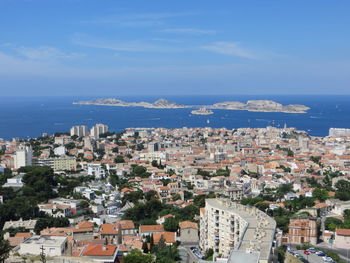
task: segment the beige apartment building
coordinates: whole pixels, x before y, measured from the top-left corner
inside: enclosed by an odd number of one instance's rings
[[[272,247],[274,239],[276,227],[276,221],[261,211],[253,207],[244,206],[238,203],[223,198],[219,199],[206,199],[206,207],[201,209],[200,230],[200,247],[203,253],[209,248],[213,248],[216,257],[230,258],[229,262],[239,262],[241,256],[248,257],[250,255],[254,256],[258,255],[259,263],[271,261]],[[231,255],[236,253],[237,257]]]
[[[34,165],[41,166],[48,166],[52,168],[55,172],[59,171],[72,170],[76,170],[76,158],[74,157],[61,157],[59,158],[53,158],[39,159],[35,159],[34,161]]]
[[[316,220],[310,219],[306,219],[298,218],[296,219],[292,219],[290,220],[288,236],[289,238],[289,243],[294,244],[300,244],[309,243],[313,245],[317,245],[317,227]]]

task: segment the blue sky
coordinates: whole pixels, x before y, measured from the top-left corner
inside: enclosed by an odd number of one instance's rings
[[[148,95],[227,94],[350,94],[350,1],[308,0],[273,0],[238,1],[230,0],[178,0],[174,1],[160,0],[94,0],[0,0],[0,96],[31,95],[86,95],[93,96]]]

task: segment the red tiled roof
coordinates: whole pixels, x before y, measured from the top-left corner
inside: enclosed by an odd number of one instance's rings
[[[95,225],[91,222],[85,221],[81,221],[83,222],[79,222],[77,225],[78,228],[93,228],[94,226]]]
[[[110,235],[114,235],[118,234],[118,229],[116,225],[112,224],[102,224],[100,228],[100,234]]]
[[[179,225],[180,229],[185,229],[189,228],[198,229],[198,227],[197,223],[196,223],[189,221],[182,221],[184,222],[180,222]]]
[[[114,255],[115,251],[116,251],[117,247],[116,245],[88,245],[85,249],[82,254],[82,256],[110,256]]]
[[[336,233],[337,235],[346,236],[350,236],[350,229],[336,229]]]
[[[142,225],[139,227],[139,231],[142,232],[147,232],[164,231],[164,229],[163,225]]]
[[[164,238],[166,243],[175,243],[176,241],[175,236],[175,232],[158,232],[160,233],[156,233],[153,235],[154,243],[154,244],[158,244],[159,241],[162,236]]]
[[[16,237],[20,237],[29,238],[33,235],[29,232],[19,232],[14,236]]]

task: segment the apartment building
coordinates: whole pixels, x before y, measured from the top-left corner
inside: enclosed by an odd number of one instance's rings
[[[90,131],[90,136],[95,138],[99,138],[100,134],[102,134],[108,132],[108,126],[103,124],[97,124],[91,128]]]
[[[270,217],[261,211],[255,208],[241,205],[228,199],[220,198],[222,199],[206,199],[206,207],[201,209],[200,220],[200,247],[203,253],[210,248],[214,249],[215,256],[219,256],[227,258],[233,253],[249,253],[256,252],[259,256],[259,262],[271,262],[272,245],[274,240],[276,226],[276,222]]]
[[[73,136],[75,135],[80,137],[87,136],[88,134],[88,130],[87,126],[82,125],[80,126],[75,126],[71,127],[70,131],[70,135]]]
[[[16,149],[16,152],[14,158],[14,167],[17,169],[23,167],[32,165],[32,155],[33,153],[32,148],[31,146],[21,145]]]
[[[52,168],[55,172],[59,171],[72,170],[76,170],[76,158],[74,157],[60,157],[58,158],[39,158],[34,160],[34,165],[41,166],[48,166]]]
[[[295,219],[290,220],[288,236],[289,236],[289,243],[294,244],[298,244],[309,243],[313,245],[316,245],[317,241],[317,229],[316,220],[310,219],[306,219],[299,218]]]

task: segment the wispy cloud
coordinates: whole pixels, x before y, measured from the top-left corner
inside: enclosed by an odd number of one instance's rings
[[[256,60],[261,58],[252,52],[244,48],[240,47],[240,45],[235,42],[214,42],[212,43],[201,47],[201,49],[225,55],[240,57],[248,59]]]
[[[169,33],[183,34],[200,35],[211,35],[216,34],[216,31],[214,30],[207,30],[192,28],[169,28],[165,29],[159,30],[156,32]]]
[[[160,26],[165,24],[165,20],[178,17],[193,15],[197,13],[191,12],[174,12],[172,13],[142,13],[136,14],[120,15],[108,16],[94,19],[85,21],[82,22],[86,23],[90,23],[104,25],[116,25],[124,27],[147,27]]]
[[[47,46],[42,46],[38,47],[21,47],[15,48],[15,51],[20,55],[28,59],[35,60],[47,60],[66,59],[73,59],[77,58],[84,57],[84,54],[78,53],[70,53],[64,52],[56,48]]]
[[[110,40],[102,39],[91,37],[84,35],[79,35],[72,39],[73,43],[79,45],[92,48],[104,49],[109,50],[123,52],[167,52],[182,51],[187,48],[181,47],[177,47],[173,45],[161,45],[153,42],[157,40],[149,41],[144,40],[124,41]]]

